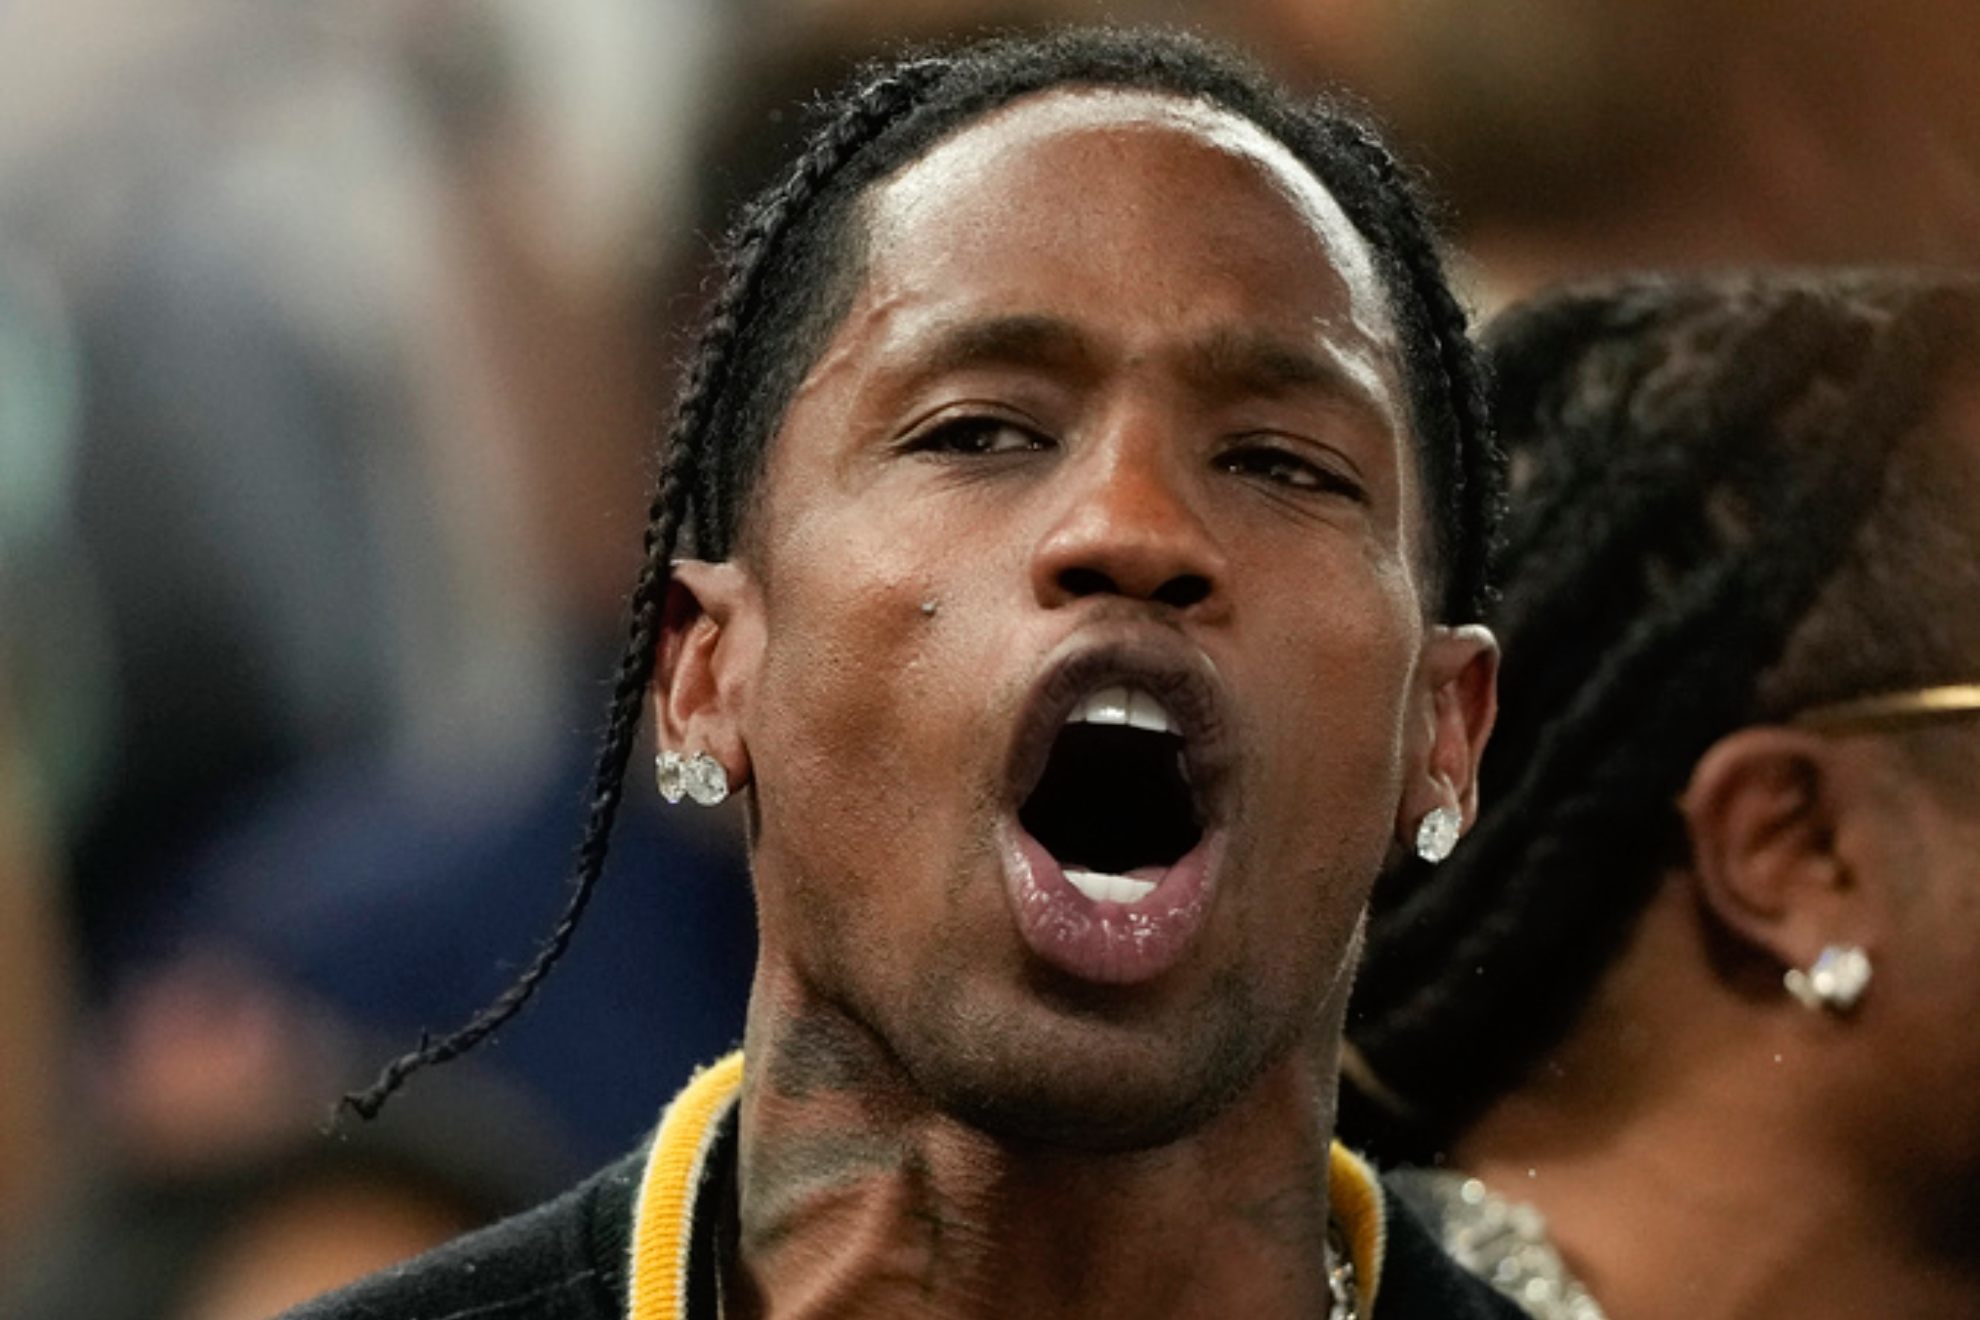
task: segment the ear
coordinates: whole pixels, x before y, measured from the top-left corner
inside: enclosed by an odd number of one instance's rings
[[[660,746],[685,753],[705,751],[722,764],[734,789],[749,782],[750,762],[744,732],[748,701],[763,648],[762,598],[750,573],[739,563],[686,560],[675,563],[662,607],[658,650],[651,689]]]
[[[1457,809],[1467,827],[1478,815],[1477,779],[1480,760],[1496,716],[1499,651],[1495,637],[1483,625],[1433,626],[1427,634],[1418,679],[1417,709],[1410,735],[1407,778],[1396,825],[1397,838],[1407,847],[1413,847],[1419,822],[1440,806]]]
[[[1781,968],[1808,967],[1829,943],[1873,944],[1862,887],[1841,841],[1848,794],[1830,744],[1814,735],[1794,729],[1764,726],[1739,730],[1715,743],[1700,760],[1679,803],[1692,846],[1691,872],[1700,900],[1726,934]]]

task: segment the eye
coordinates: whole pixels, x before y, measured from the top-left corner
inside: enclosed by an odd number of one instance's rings
[[[975,455],[990,455],[1043,450],[1052,447],[1052,442],[1037,431],[1006,417],[980,414],[950,417],[936,422],[910,437],[905,447],[912,452]]]
[[[1215,461],[1220,468],[1235,475],[1256,478],[1292,490],[1341,495],[1359,501],[1365,501],[1368,495],[1360,482],[1343,472],[1281,445],[1261,442],[1248,442],[1225,450]]]

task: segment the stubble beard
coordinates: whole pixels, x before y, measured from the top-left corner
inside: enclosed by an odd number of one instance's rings
[[[1169,1145],[1205,1127],[1310,1035],[1319,1005],[1289,1004],[1265,1013],[1253,984],[1237,971],[1216,976],[1196,1003],[1177,1011],[1136,1021],[1100,996],[1046,993],[1007,1007],[972,1002],[963,978],[936,972],[921,978],[914,1014],[881,1029],[912,1085],[940,1113],[1005,1143],[1096,1153],[1128,1153]]]

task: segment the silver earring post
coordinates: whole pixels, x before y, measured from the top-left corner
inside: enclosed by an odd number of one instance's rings
[[[1433,864],[1440,863],[1449,857],[1456,847],[1461,831],[1462,817],[1456,806],[1440,806],[1425,814],[1419,824],[1415,840],[1415,851],[1423,861]]]
[[[1790,968],[1784,973],[1783,983],[1787,991],[1801,1004],[1812,1011],[1826,1010],[1839,1014],[1848,1012],[1857,1004],[1871,979],[1872,965],[1865,950],[1853,944],[1832,944],[1825,947],[1808,969]]]

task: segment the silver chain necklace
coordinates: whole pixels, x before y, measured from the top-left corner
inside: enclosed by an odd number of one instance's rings
[[[1359,1285],[1353,1256],[1339,1223],[1330,1217],[1326,1244],[1325,1263],[1330,1299],[1329,1320],[1360,1320]]]
[[[1477,1179],[1452,1170],[1407,1168],[1392,1170],[1385,1179],[1393,1190],[1434,1229],[1445,1250],[1463,1267],[1518,1304],[1536,1320],[1606,1320],[1599,1305],[1567,1266],[1548,1236],[1545,1219],[1534,1207],[1499,1196]]]

